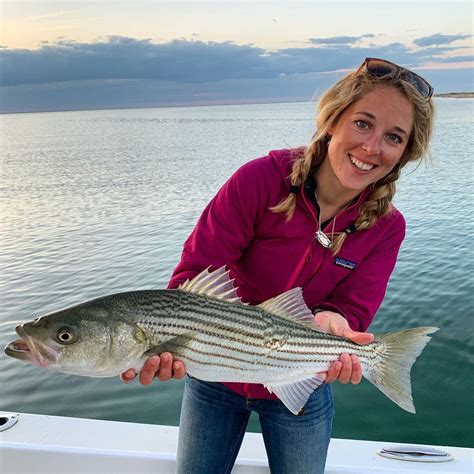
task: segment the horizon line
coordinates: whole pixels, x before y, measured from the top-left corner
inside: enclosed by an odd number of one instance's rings
[[[318,102],[310,98],[311,99],[294,98],[296,99],[282,99],[278,100],[270,99],[257,99],[239,100],[233,101],[231,98],[229,101],[202,103],[193,103],[171,104],[143,106],[138,107],[134,106],[126,107],[121,106],[113,107],[107,107],[67,109],[24,110],[24,111],[0,111],[0,115],[27,114],[40,113],[71,112],[99,111],[116,110],[131,110],[173,108],[200,107],[237,106],[240,105],[257,105],[272,104]],[[462,92],[450,92],[435,94],[432,97],[439,98],[474,98],[474,91],[464,91]]]

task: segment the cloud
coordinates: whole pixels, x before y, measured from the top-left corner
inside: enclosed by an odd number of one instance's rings
[[[120,36],[112,36],[92,43],[80,43],[62,38],[55,43],[44,43],[38,50],[0,49],[0,112],[60,110],[76,110],[106,108],[150,107],[212,103],[270,102],[290,100],[309,100],[316,97],[332,83],[344,75],[346,70],[358,67],[365,57],[382,57],[407,67],[416,68],[429,63],[447,64],[472,59],[466,53],[466,48],[438,45],[415,49],[398,42],[382,45],[357,45],[346,39],[338,44],[324,44],[268,51],[251,44],[241,45],[230,42],[203,42],[198,40],[180,39],[158,44],[149,39],[138,39]],[[435,76],[437,83],[433,84],[438,92],[472,90],[472,69],[450,70],[437,75],[424,69],[422,75]]]
[[[442,64],[453,63],[470,62],[474,62],[474,55],[466,55],[464,56],[458,56],[442,58],[437,58],[437,62],[444,63]]]
[[[352,44],[356,43],[365,38],[373,38],[376,36],[373,34],[367,34],[359,36],[338,36],[326,38],[309,38],[309,42],[313,44],[338,45],[345,45]]]
[[[43,45],[39,50],[3,50],[0,55],[1,72],[0,85],[56,82],[76,80],[107,79],[144,79],[169,80],[183,82],[199,82],[235,78],[262,77],[272,75],[263,56],[264,50],[248,45],[237,45],[230,42],[212,43],[190,40],[176,40],[163,44],[153,44],[150,39],[139,40],[132,38],[112,35],[107,41],[92,43],[81,43],[65,40],[60,41],[53,45]]]
[[[272,51],[268,51],[250,44],[241,45],[230,42],[204,42],[197,40],[176,39],[167,43],[157,44],[150,39],[138,39],[116,35],[93,43],[81,43],[65,39],[52,44],[42,44],[38,50],[0,49],[0,85],[39,84],[82,80],[135,79],[169,81],[180,83],[197,83],[249,79],[268,79],[286,75],[335,71],[358,66],[366,56],[383,57],[402,64],[417,65],[456,50],[453,46],[440,46],[415,51],[400,43],[393,43],[381,46],[354,47],[353,43],[364,37],[374,37],[369,34],[357,37],[336,37],[323,39],[327,43],[300,48],[290,48]]]
[[[422,47],[436,45],[450,44],[451,43],[458,40],[462,40],[473,36],[470,34],[446,35],[439,33],[430,36],[422,37],[415,40],[413,42],[416,46]]]

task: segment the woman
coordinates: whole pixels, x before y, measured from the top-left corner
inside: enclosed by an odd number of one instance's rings
[[[401,170],[408,162],[419,160],[427,150],[433,119],[432,87],[420,76],[385,60],[367,58],[359,69],[336,83],[320,100],[316,132],[308,148],[273,151],[268,156],[246,163],[225,184],[205,209],[184,248],[181,260],[170,281],[169,288],[175,288],[211,265],[214,270],[227,264],[245,302],[256,305],[294,287],[302,287],[305,300],[321,329],[360,344],[371,343],[373,335],[365,332],[381,303],[405,233],[405,223],[402,215],[391,203]],[[272,473],[322,473],[324,468],[334,412],[330,384],[335,381],[358,384],[361,379],[361,367],[357,356],[342,354],[324,374],[326,382],[313,393],[300,417],[291,414],[277,398],[260,385],[207,383],[187,376],[182,407],[178,453],[178,473],[230,473],[238,452],[251,411],[258,413]],[[185,367],[167,353],[148,359],[140,374],[141,384],[148,385],[156,376],[161,380],[184,377]],[[125,382],[137,375],[131,369],[121,376]]]

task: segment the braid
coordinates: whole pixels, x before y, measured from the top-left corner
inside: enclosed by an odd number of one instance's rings
[[[358,217],[355,223],[356,231],[366,230],[374,226],[378,218],[388,215],[392,209],[392,200],[396,190],[396,180],[399,178],[402,166],[399,163],[390,173],[381,180],[377,182],[368,198],[363,204],[360,209]],[[332,251],[333,255],[337,255],[342,247],[348,233],[343,232],[337,234],[333,241]]]
[[[300,189],[306,181],[307,178],[311,170],[315,163],[319,163],[318,157],[321,147],[321,140],[315,140],[315,138],[307,148],[302,152],[301,149],[294,150],[296,158],[290,176],[290,184]],[[296,206],[296,194],[290,191],[290,194],[275,206],[270,208],[273,212],[280,213],[285,213],[287,221],[291,220]]]

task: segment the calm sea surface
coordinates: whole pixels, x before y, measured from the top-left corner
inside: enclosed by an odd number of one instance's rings
[[[164,287],[180,256],[182,245],[206,203],[238,166],[273,149],[307,144],[313,130],[314,103],[277,104],[0,115],[1,135],[0,213],[0,346],[15,338],[14,325],[47,312],[102,295],[127,290]],[[437,99],[437,115],[431,163],[408,169],[399,184],[396,203],[407,219],[407,235],[384,302],[370,330],[382,332],[420,325],[441,327],[414,367],[412,374],[417,415],[412,415],[401,410],[367,382],[355,387],[333,384],[337,403],[333,437],[466,446],[473,446],[473,283],[473,141],[474,101],[467,99]],[[124,385],[117,379],[98,379],[70,376],[39,369],[0,354],[0,410],[148,423],[178,425],[183,382],[155,383],[148,388],[138,384]],[[259,431],[258,421],[252,417],[249,431]]]

